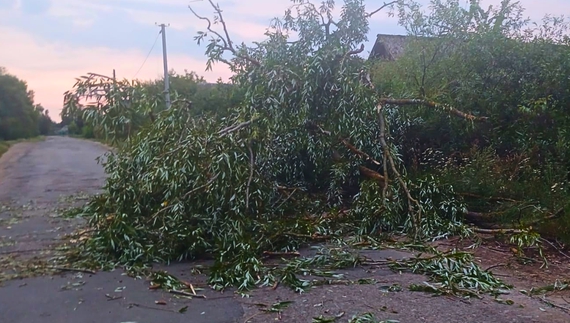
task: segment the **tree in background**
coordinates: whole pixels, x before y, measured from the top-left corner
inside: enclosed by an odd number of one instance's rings
[[[116,143],[132,136],[142,127],[154,121],[157,114],[166,109],[164,98],[164,80],[158,80],[142,82],[138,80],[124,80],[118,81],[103,75],[92,73],[77,79],[73,89],[65,94],[64,107],[61,113],[62,124],[69,125],[70,134],[81,134],[85,137],[110,138]],[[232,84],[225,83],[220,80],[216,83],[208,83],[194,72],[187,72],[180,74],[170,71],[170,88],[173,101],[184,102],[190,110],[190,114],[194,116],[206,115],[218,118],[224,117],[242,100],[243,94],[238,87]]]
[[[466,215],[468,220],[484,226],[494,222],[508,222],[518,226],[533,224],[543,233],[550,233],[562,238],[561,232],[570,232],[570,131],[570,52],[569,21],[562,17],[546,16],[540,24],[534,24],[524,18],[524,10],[517,1],[502,1],[498,7],[483,8],[479,1],[472,1],[467,7],[456,0],[431,0],[431,11],[423,12],[418,4],[412,5],[400,17],[400,22],[408,30],[408,43],[402,56],[395,61],[384,61],[377,63],[373,70],[375,85],[385,97],[411,97],[435,103],[440,107],[456,106],[462,110],[488,119],[468,127],[454,119],[444,120],[432,112],[432,108],[421,107],[398,110],[391,116],[392,134],[395,138],[409,174],[414,177],[430,174],[454,187],[466,202],[469,211]],[[566,241],[570,241],[570,235],[565,235]]]
[[[34,92],[28,89],[26,82],[19,79],[15,76],[8,74],[5,68],[0,67],[0,140],[13,140],[23,138],[28,138],[40,135],[45,135],[49,134],[53,123],[50,118],[47,111],[40,105],[34,103]]]

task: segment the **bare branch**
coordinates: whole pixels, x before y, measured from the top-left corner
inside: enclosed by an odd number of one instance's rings
[[[189,5],[187,6],[198,19],[204,20],[208,23],[207,30],[215,35],[223,42],[223,46],[218,46],[224,51],[230,51],[235,57],[243,59],[259,67],[261,64],[260,62],[246,55],[240,55],[234,47],[231,39],[228,32],[226,23],[223,18],[222,12],[218,5],[216,5],[210,0],[209,2],[214,9],[216,13],[219,17],[223,28],[225,37],[219,33],[212,29],[212,24],[209,18],[198,15],[196,11]],[[231,64],[227,60],[219,59],[221,61],[231,66]]]
[[[187,6],[198,19],[204,20],[208,23],[207,30],[212,33],[216,35],[220,39],[223,41],[224,45],[223,47],[225,48],[229,48],[227,43],[223,36],[211,28],[211,22],[209,18],[198,15],[197,12],[194,11],[190,5]]]
[[[234,125],[227,127],[219,131],[218,130],[218,135],[223,136],[235,131],[236,131],[248,126],[249,125],[253,122],[257,120],[259,118],[254,118],[254,119],[244,122]]]
[[[360,48],[358,49],[353,50],[346,53],[345,56],[345,57],[356,54],[360,53],[364,51],[364,44],[361,44]]]
[[[442,108],[459,117],[472,121],[487,121],[489,117],[478,117],[461,111],[454,108],[450,106],[444,105],[431,101],[419,99],[398,99],[384,98],[380,98],[380,104],[391,104],[400,106],[415,105],[422,105],[427,106],[431,108]]]
[[[384,3],[381,7],[375,10],[370,13],[369,13],[365,16],[368,17],[368,18],[377,13],[385,8],[394,4],[395,4],[399,2],[396,0],[388,3]]]
[[[358,149],[350,143],[345,139],[342,139],[341,141],[345,147],[346,147],[351,151],[357,155],[358,155],[368,161],[370,161],[375,164],[379,166],[382,164],[371,157],[371,156],[364,152]]]
[[[226,37],[227,43],[227,45],[231,51],[235,52],[235,50],[233,46],[233,44],[228,33],[226,24],[223,18],[222,11],[219,6],[220,5],[215,5],[212,0],[208,0],[211,5],[215,10],[219,17],[221,23],[223,27],[224,33]]]

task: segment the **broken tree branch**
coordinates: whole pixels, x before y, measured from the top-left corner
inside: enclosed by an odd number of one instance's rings
[[[385,176],[382,175],[377,172],[370,169],[364,166],[359,166],[359,167],[361,174],[365,176],[376,180],[381,184],[384,186],[386,185],[386,180]]]
[[[472,121],[476,121],[480,122],[488,120],[488,117],[480,117],[469,114],[461,111],[455,108],[448,105],[443,105],[432,101],[419,99],[400,99],[384,98],[380,98],[379,100],[381,104],[389,104],[401,106],[417,105],[421,105],[426,106],[432,108],[441,108],[450,112],[450,113],[462,118]]]

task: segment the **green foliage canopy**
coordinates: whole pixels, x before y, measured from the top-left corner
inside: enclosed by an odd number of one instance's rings
[[[0,140],[13,140],[23,138],[28,138],[40,135],[48,135],[51,131],[52,121],[44,108],[40,105],[34,104],[34,92],[28,89],[26,82],[12,75],[8,74],[5,68],[0,67]]]

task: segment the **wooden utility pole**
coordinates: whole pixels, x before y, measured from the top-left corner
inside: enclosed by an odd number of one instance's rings
[[[166,25],[164,24],[160,24],[162,37],[163,56],[164,76],[164,84],[165,100],[167,109],[169,109],[171,105],[169,91],[169,81],[168,66],[167,59],[166,38],[165,29]]]

